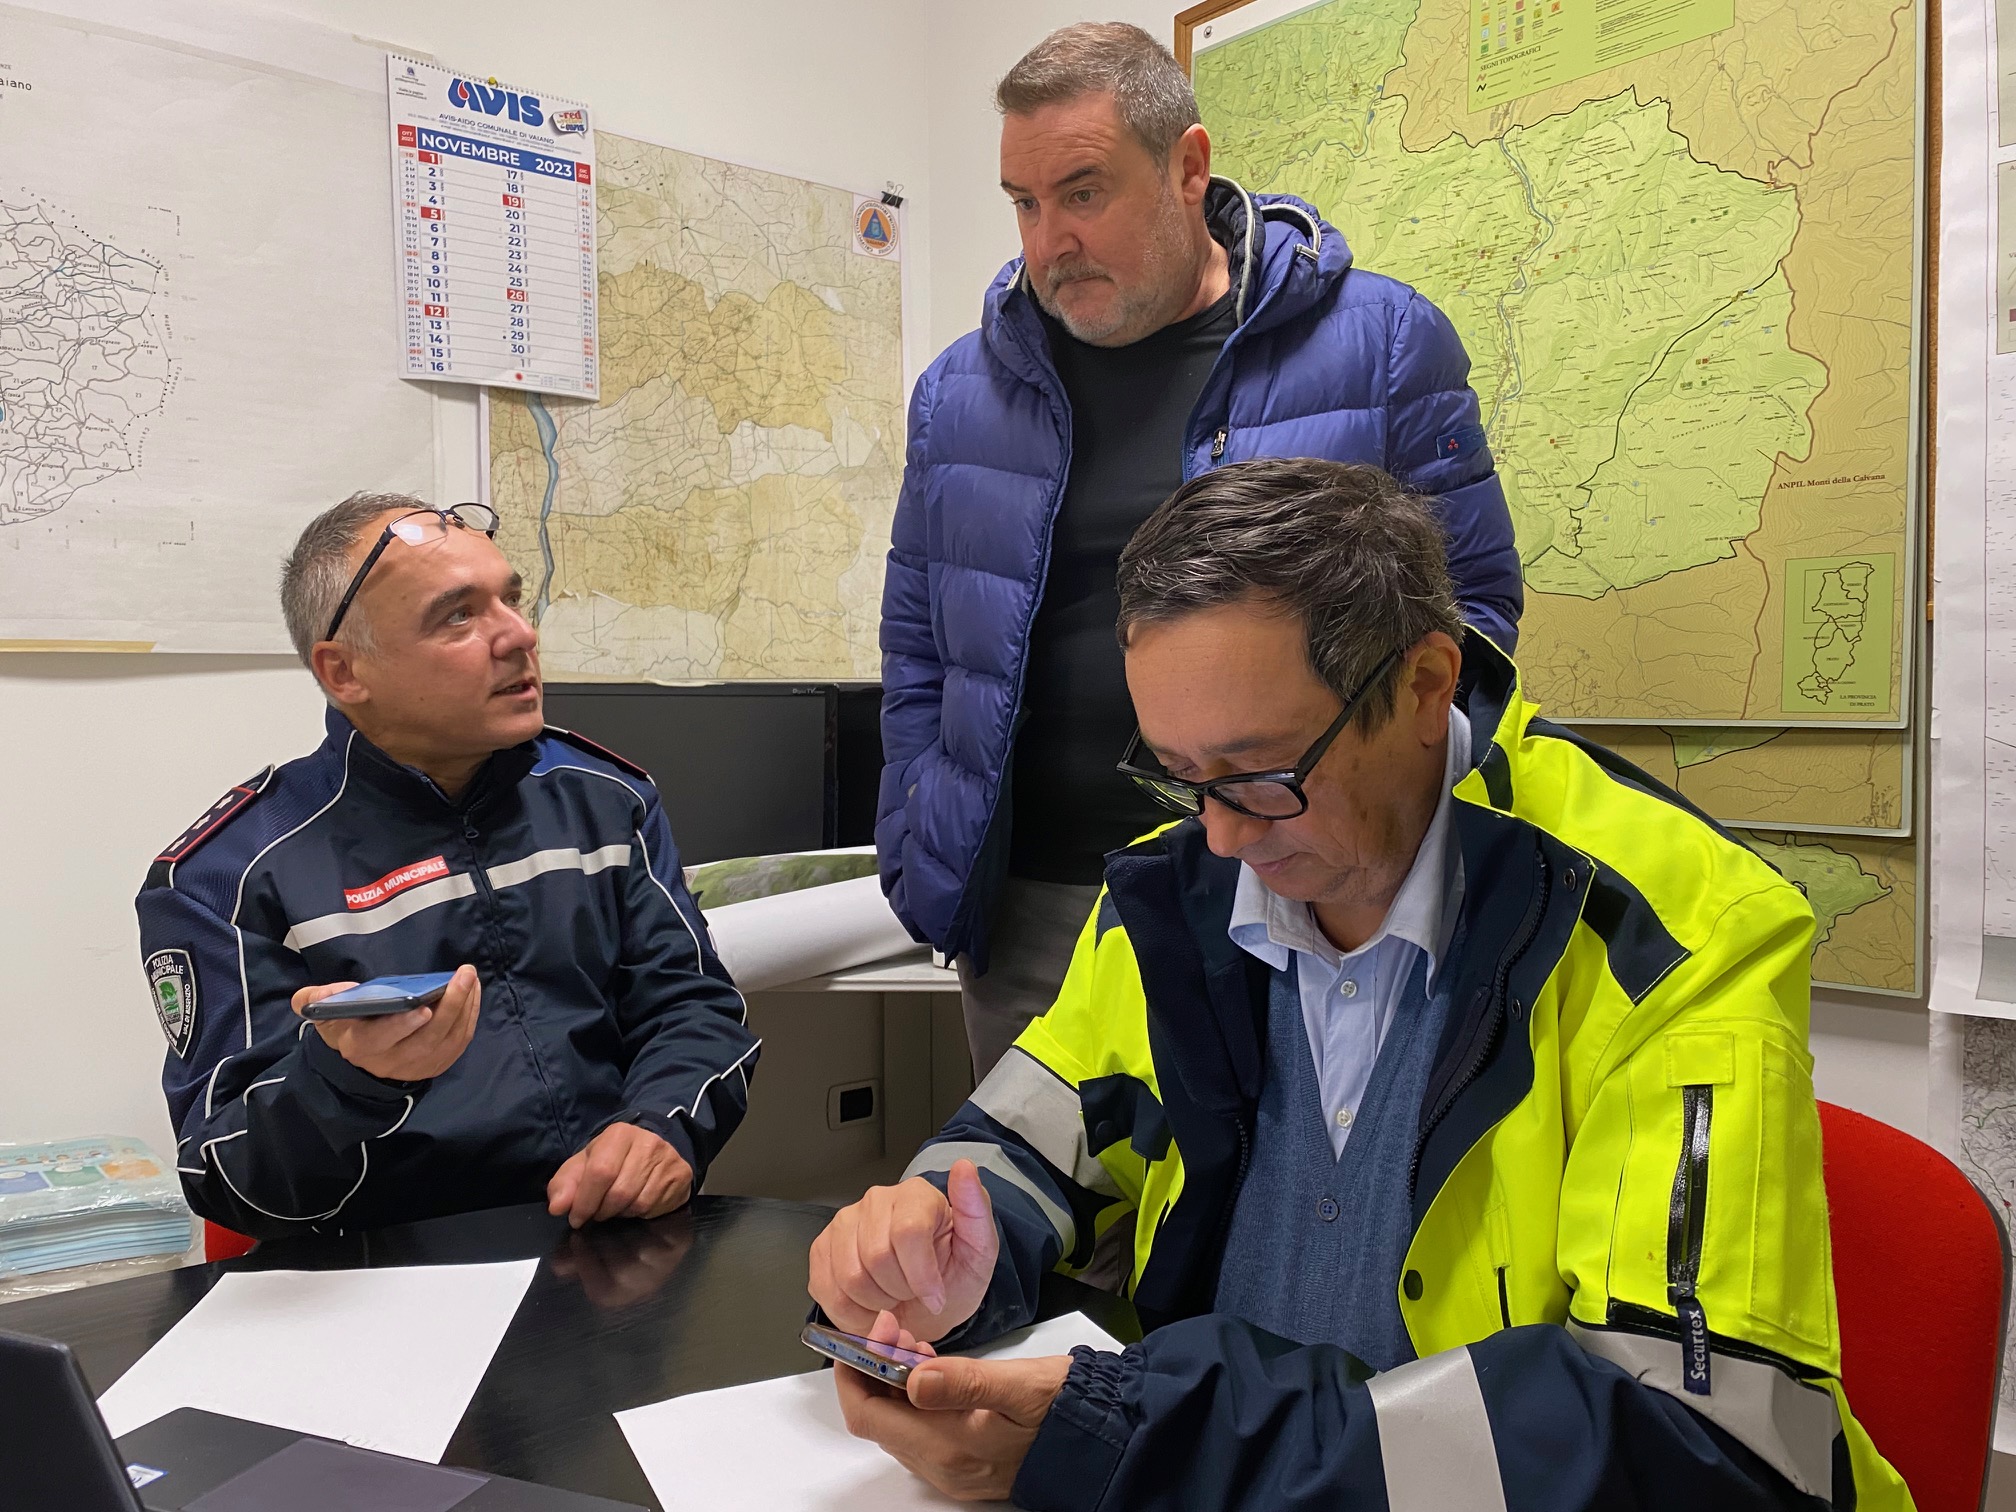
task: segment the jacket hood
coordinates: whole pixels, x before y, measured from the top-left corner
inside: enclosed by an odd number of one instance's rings
[[[1327,299],[1353,262],[1346,238],[1303,199],[1289,195],[1253,195],[1229,178],[1213,177],[1203,208],[1212,237],[1227,250],[1235,298],[1238,331],[1266,329],[1297,317]],[[1005,265],[990,286],[983,303],[982,336],[997,358],[1033,382],[1049,364],[1035,301],[1025,274],[1024,259],[1018,255]]]

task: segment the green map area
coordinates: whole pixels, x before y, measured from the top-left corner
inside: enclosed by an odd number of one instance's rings
[[[1916,847],[1910,839],[1874,839],[1855,836],[1826,836],[1738,831],[1739,837],[1803,889],[1813,909],[1817,925],[1813,957],[1814,984],[1913,995],[1920,991],[1918,902],[1920,886]]]
[[[1405,280],[1433,299],[1461,335],[1517,534],[1529,600],[1522,659],[1529,683],[1555,717],[1716,722],[1889,721],[1899,713],[1896,622],[1907,519],[1908,405],[1895,402],[1909,372],[1911,167],[1832,118],[1851,99],[1911,139],[1910,99],[1889,87],[1910,72],[1910,41],[1890,25],[1861,28],[1852,40],[1810,35],[1794,5],[1668,6],[1653,58],[1595,43],[1608,13],[1581,0],[1331,0],[1238,33],[1236,10],[1196,55],[1193,72],[1217,167],[1254,191],[1301,195],[1346,233],[1357,266]],[[1793,568],[1838,567],[1868,547],[1888,547],[1881,566],[1791,600]],[[1833,186],[1837,180],[1897,212],[1904,235],[1875,245]],[[1864,328],[1879,306],[1903,317],[1901,344]],[[1824,396],[1856,407],[1838,430]],[[1877,384],[1889,398],[1857,402],[1852,388]]]

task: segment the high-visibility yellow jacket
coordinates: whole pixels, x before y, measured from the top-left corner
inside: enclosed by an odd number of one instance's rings
[[[1123,1284],[1151,1333],[1122,1356],[1081,1353],[1025,1464],[1014,1495],[1024,1508],[1275,1508],[1512,1509],[1852,1507],[1871,1512],[1910,1507],[1908,1491],[1852,1418],[1842,1391],[1819,1130],[1806,1047],[1812,912],[1798,890],[1683,800],[1615,756],[1535,716],[1504,656],[1474,634],[1464,656],[1471,764],[1453,794],[1465,878],[1447,1025],[1420,1113],[1411,1192],[1414,1233],[1395,1287],[1417,1361],[1367,1380],[1340,1349],[1290,1345],[1211,1310],[1230,1216],[1247,1163],[1264,1062],[1268,971],[1226,936],[1238,864],[1211,855],[1196,821],[1174,825],[1113,856],[1060,997],[910,1168],[937,1180],[960,1157],[978,1162],[1004,1242],[992,1289],[961,1338],[978,1339],[1029,1320],[1044,1270],[1083,1271],[1098,1250],[1128,1256]]]

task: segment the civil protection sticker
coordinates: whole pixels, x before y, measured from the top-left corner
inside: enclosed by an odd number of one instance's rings
[[[858,254],[899,261],[898,250],[900,230],[897,210],[877,197],[857,196],[855,202],[853,246]]]
[[[157,1015],[164,1033],[178,1056],[186,1056],[193,1034],[197,1011],[197,990],[193,960],[188,950],[168,949],[155,952],[144,963]]]
[[[137,1490],[167,1476],[164,1470],[137,1464],[127,1464],[126,1471],[131,1485]]]

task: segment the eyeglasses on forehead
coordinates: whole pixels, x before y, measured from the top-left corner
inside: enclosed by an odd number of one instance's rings
[[[481,503],[467,502],[443,508],[429,508],[411,511],[388,522],[370,551],[350,581],[330,621],[323,640],[334,639],[364,581],[388,546],[396,538],[414,547],[445,538],[451,528],[473,529],[494,540],[500,519],[495,509]]]

